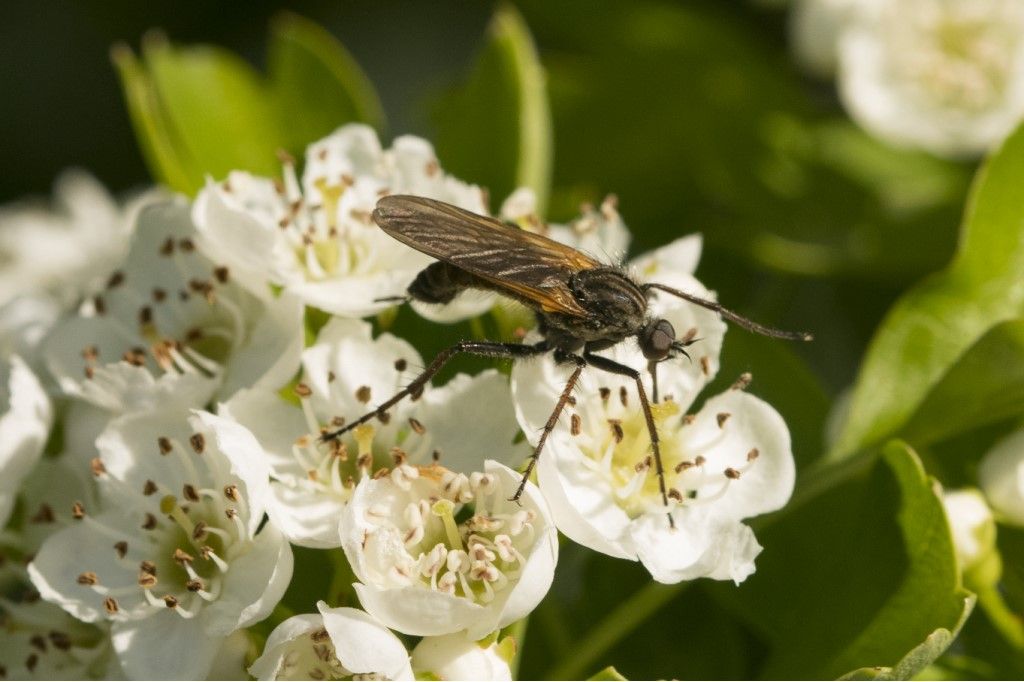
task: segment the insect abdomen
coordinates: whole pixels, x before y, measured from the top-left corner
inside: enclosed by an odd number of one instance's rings
[[[466,272],[445,262],[436,262],[421,270],[408,288],[407,293],[414,299],[422,302],[436,304],[445,304],[449,302],[464,289],[473,287],[482,288],[479,279]]]

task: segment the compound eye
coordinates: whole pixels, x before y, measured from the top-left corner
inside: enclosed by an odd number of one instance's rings
[[[673,326],[665,318],[648,324],[642,332],[640,342],[641,349],[648,360],[660,360],[667,357],[675,340],[675,334]]]

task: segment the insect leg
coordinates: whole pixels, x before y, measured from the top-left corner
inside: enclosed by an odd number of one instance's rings
[[[641,373],[632,368],[605,357],[595,355],[590,352],[584,352],[584,358],[588,364],[611,373],[632,378],[636,384],[648,431],[650,436],[660,493],[665,507],[669,507],[667,491],[661,455],[659,438],[650,405],[642,382]],[[668,514],[669,523],[672,528],[676,527],[672,515]]]
[[[648,370],[652,379],[652,402],[656,404],[659,402],[659,395],[658,384],[657,369],[658,361],[648,361]]]
[[[531,345],[482,341],[461,341],[439,353],[427,367],[405,387],[372,411],[336,430],[321,434],[321,441],[332,440],[385,412],[406,397],[420,394],[427,383],[454,355],[461,353],[496,358],[518,358],[534,356],[547,352],[549,348],[546,341]]]
[[[548,420],[543,428],[538,442],[528,460],[527,466],[523,474],[519,485],[514,495],[508,500],[517,502],[523,493],[527,482],[538,460],[547,438],[557,423],[561,413],[569,399],[583,369],[587,363],[583,358],[575,355],[568,355],[567,359],[575,361],[576,367],[570,376]]]

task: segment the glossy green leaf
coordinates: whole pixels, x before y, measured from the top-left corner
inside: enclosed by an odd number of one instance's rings
[[[280,167],[275,153],[282,143],[269,94],[258,72],[238,56],[224,49],[212,46],[176,47],[162,40],[146,40],[143,55],[159,105],[165,116],[175,141],[193,160],[193,170],[217,178],[223,177],[232,170],[241,169],[264,175],[276,174]],[[192,192],[202,186],[205,177],[193,178]]]
[[[920,406],[900,432],[901,436],[918,446],[928,444],[1024,413],[1024,321],[1012,321],[995,326],[972,346],[928,394]]]
[[[758,540],[766,549],[757,561],[757,572],[739,589],[716,585],[714,593],[744,617],[766,642],[770,653],[758,675],[771,679],[792,677],[831,678],[859,668],[878,666],[894,667],[923,642],[934,648],[943,638],[927,639],[942,628],[953,634],[972,603],[970,594],[962,586],[945,514],[933,480],[928,477],[914,452],[898,441],[885,448],[883,456],[867,470],[786,511],[770,525],[758,531]]]
[[[384,123],[383,109],[373,85],[354,59],[337,39],[317,24],[287,11],[272,22],[268,52],[268,65],[270,85],[281,127],[285,148],[299,156],[307,145],[348,122],[361,122],[369,124],[380,130]]]
[[[542,214],[549,194],[552,159],[552,141],[551,122],[544,72],[528,29],[519,13],[508,4],[498,8],[489,27],[487,41],[477,58],[467,82],[460,88],[444,97],[436,106],[433,117],[436,131],[435,144],[446,170],[488,188],[494,204],[499,204],[515,187],[526,186],[535,191]]]
[[[965,216],[959,249],[953,263],[944,271],[925,280],[902,297],[890,311],[873,340],[858,377],[849,415],[832,456],[842,457],[886,438],[900,429],[967,350],[996,325],[1024,314],[1024,202],[1020,202],[1020,183],[1024,173],[1024,128],[1018,129],[990,159],[978,175]]]

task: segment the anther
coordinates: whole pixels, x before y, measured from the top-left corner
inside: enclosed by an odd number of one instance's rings
[[[166,455],[170,453],[173,449],[172,444],[169,438],[164,436],[160,436],[157,440],[159,451],[161,455]]]
[[[189,554],[181,549],[177,548],[172,555],[173,560],[183,566],[186,563],[190,563],[194,561],[194,557]]]
[[[202,521],[198,521],[193,529],[192,535],[192,539],[198,541],[203,539],[208,533],[207,529],[208,527],[206,523]]]
[[[749,387],[752,381],[752,373],[746,372],[739,376],[737,380],[732,384],[731,389],[734,390],[744,390]]]
[[[84,347],[81,353],[82,357],[88,362],[94,362],[98,359],[99,353],[97,348],[94,344]]]
[[[106,473],[105,467],[102,461],[99,457],[93,457],[90,462],[90,469],[93,476],[98,477]]]
[[[683,461],[679,463],[674,467],[675,474],[678,474],[686,470],[695,466],[693,462],[689,461]]]
[[[698,455],[694,460],[694,465],[700,467],[698,466],[702,466],[706,463],[706,459],[704,456]]]
[[[174,251],[175,247],[175,243],[173,237],[168,237],[161,246],[159,250],[160,255],[165,256],[170,256]]]
[[[99,580],[97,574],[91,571],[87,571],[78,575],[76,580],[79,585],[88,586],[94,586],[98,584]]]
[[[158,580],[156,576],[149,573],[141,572],[138,576],[137,583],[141,588],[150,589],[154,587],[158,584]]]
[[[716,418],[719,428],[723,428],[725,423],[731,416],[731,414],[726,412],[716,414]]]
[[[426,430],[424,426],[420,421],[413,417],[410,417],[408,421],[410,426],[414,432],[420,435],[424,434]]]
[[[172,609],[177,608],[178,604],[179,604],[178,600],[175,596],[168,594],[163,597],[163,600],[166,606],[167,607]]]
[[[741,475],[737,469],[731,467],[727,467],[723,472],[726,478],[733,480],[739,479]]]
[[[104,601],[104,606],[107,613],[111,615],[116,614],[119,610],[119,606],[117,601],[112,597],[107,596]]]
[[[625,386],[620,386],[619,391],[619,395],[620,401],[623,407],[628,407],[628,395],[627,390]]]
[[[684,498],[680,491],[674,488],[669,488],[667,493],[667,497],[679,503],[682,503]]]
[[[190,436],[189,441],[192,448],[196,454],[203,454],[205,447],[205,437],[200,433],[195,433]]]
[[[200,579],[197,578],[188,580],[185,584],[188,591],[193,592],[197,592],[204,589],[204,582]]]
[[[106,306],[105,301],[102,297],[97,295],[93,300],[94,307],[97,315],[101,316],[105,315],[106,311]]]
[[[183,485],[183,496],[187,499],[192,502],[196,502],[200,501],[199,495],[194,485],[187,483]]]
[[[29,638],[29,644],[40,651],[40,652],[45,653],[48,647],[45,639],[41,634],[36,634]]]
[[[154,576],[158,575],[157,574],[157,569],[155,564],[151,561],[147,560],[144,560],[140,562],[139,568],[140,572]]]
[[[612,434],[616,444],[621,443],[624,437],[624,432],[621,424],[621,420],[615,419],[608,419],[608,422],[611,428]]]
[[[179,246],[183,251],[187,252],[191,252],[195,250],[195,245],[193,241],[189,238],[184,238],[179,241]]]
[[[145,519],[141,527],[146,530],[150,530],[154,529],[157,525],[157,518],[151,513],[147,512],[145,515]]]
[[[301,398],[309,398],[312,394],[312,390],[307,384],[303,383],[299,383],[294,387],[294,391],[297,396]]]
[[[700,364],[702,371],[705,376],[710,376],[711,372],[711,360],[709,356],[702,356],[700,359]]]
[[[107,281],[106,286],[109,289],[115,288],[119,286],[123,283],[125,279],[125,274],[121,271],[116,271],[111,274]]]
[[[45,503],[42,503],[37,513],[30,518],[31,523],[51,523],[55,521],[55,515],[51,506]]]
[[[121,559],[125,558],[128,551],[128,542],[124,541],[119,541],[114,544],[115,551]]]
[[[696,327],[690,327],[679,340],[681,344],[689,344],[696,338],[698,331]]]
[[[33,673],[38,664],[39,658],[37,654],[34,653],[29,655],[26,659],[25,664],[26,669]]]
[[[148,326],[152,324],[152,309],[149,305],[140,307],[138,314],[138,321],[141,326]]]
[[[572,436],[578,436],[581,431],[581,418],[579,414],[573,413],[571,416],[571,426],[570,431]]]
[[[219,266],[213,269],[214,276],[219,283],[224,284],[228,283],[229,277],[229,271],[228,267],[224,266]]]
[[[601,400],[605,403],[607,403],[611,392],[609,388],[605,387],[599,387],[599,393]]]
[[[227,499],[233,502],[237,502],[239,498],[239,494],[237,486],[233,484],[229,484],[224,487],[223,492]]]
[[[83,504],[79,501],[75,501],[72,506],[72,517],[77,520],[81,520],[85,515],[85,509]]]
[[[399,372],[403,372],[407,369],[408,363],[404,358],[400,358],[394,361],[394,366],[395,370]]]
[[[759,452],[758,448],[753,448],[748,452],[745,459],[749,462],[756,460],[759,456]]]
[[[69,635],[63,632],[52,630],[47,635],[52,645],[59,650],[64,651],[70,650],[72,643]]]
[[[148,478],[143,487],[143,492],[142,490],[144,496],[149,496],[153,494],[158,490],[158,485],[153,481]]]
[[[357,400],[364,404],[369,402],[371,398],[371,387],[364,385],[357,388],[355,392],[355,396]]]

